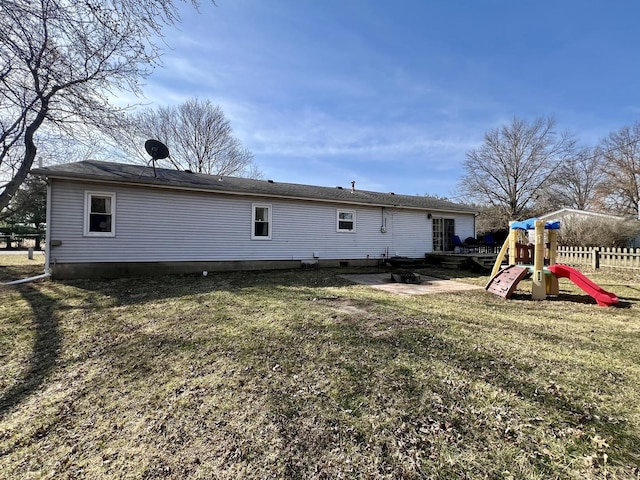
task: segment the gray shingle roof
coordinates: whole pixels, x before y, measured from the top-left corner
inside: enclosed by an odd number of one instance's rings
[[[336,188],[277,182],[269,180],[259,180],[227,176],[208,175],[168,169],[156,168],[157,174],[154,178],[153,167],[91,160],[33,169],[32,174],[56,178],[110,182],[111,183],[145,185],[157,187],[207,191],[224,194],[237,194],[269,198],[285,198],[355,204],[418,209],[459,213],[477,213],[472,207],[426,196],[414,196],[374,192],[348,188]]]

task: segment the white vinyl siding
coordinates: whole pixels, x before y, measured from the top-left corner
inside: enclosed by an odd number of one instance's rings
[[[474,217],[473,215],[453,215],[450,217],[455,218],[455,227],[456,235],[458,235],[462,241],[469,237],[476,237]]]
[[[418,258],[432,250],[431,222],[425,211],[360,205],[356,206],[308,201],[273,199],[263,204],[249,197],[131,186],[114,186],[53,179],[50,239],[62,243],[51,250],[51,263],[113,262],[233,261],[311,259],[316,251],[321,259],[383,259],[386,253]],[[84,190],[113,193],[117,201],[117,237],[84,237]],[[254,209],[256,205],[269,205],[269,230],[271,241],[256,241],[252,239]],[[336,230],[336,209],[354,211],[357,218],[357,232],[347,235]],[[456,226],[468,224],[473,229],[473,216],[457,215]]]

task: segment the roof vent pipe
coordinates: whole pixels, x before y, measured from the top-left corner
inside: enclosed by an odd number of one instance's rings
[[[351,191],[352,193],[355,192],[355,183],[356,183],[355,181],[351,181],[352,188]]]

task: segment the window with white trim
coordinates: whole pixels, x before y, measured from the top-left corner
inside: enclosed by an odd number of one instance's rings
[[[337,232],[356,232],[356,214],[355,210],[337,209]]]
[[[251,238],[255,240],[271,240],[272,209],[270,204],[252,204],[252,233]]]
[[[105,192],[96,192],[86,191],[85,194],[84,235],[89,236],[115,236],[115,193]]]

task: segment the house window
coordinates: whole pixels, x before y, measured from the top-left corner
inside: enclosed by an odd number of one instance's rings
[[[271,240],[271,205],[259,204],[253,204],[252,222],[252,239],[261,240]]]
[[[356,228],[356,214],[354,210],[347,210],[337,209],[337,232],[355,232]]]
[[[88,236],[115,236],[115,193],[95,192],[86,191],[85,194],[85,205],[84,234]]]

